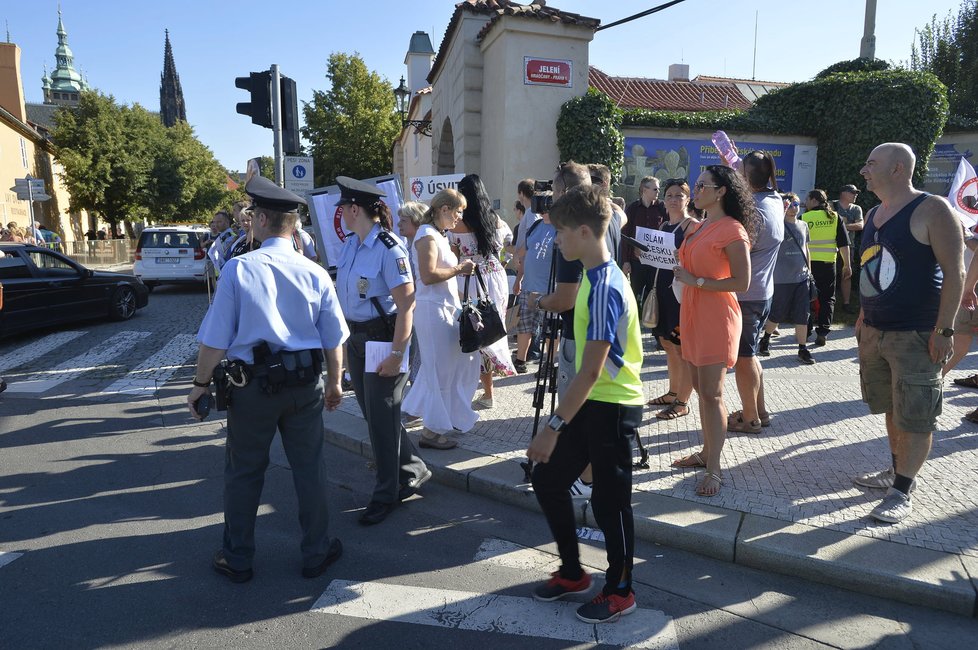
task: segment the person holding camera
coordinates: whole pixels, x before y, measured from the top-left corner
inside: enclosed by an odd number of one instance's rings
[[[338,261],[337,280],[340,303],[352,333],[347,343],[348,367],[357,400],[367,424],[377,472],[376,484],[371,500],[358,520],[361,525],[374,525],[382,522],[402,500],[411,495],[431,477],[431,473],[417,453],[401,422],[401,403],[409,375],[400,369],[411,334],[415,301],[413,277],[409,267],[407,250],[391,232],[392,222],[390,210],[380,198],[385,195],[374,184],[340,176],[335,180],[342,193],[337,205],[342,207],[343,222],[352,233],[344,243]],[[390,343],[390,354],[376,367],[366,367],[366,350],[368,341]]]
[[[252,579],[255,548],[254,529],[273,437],[278,429],[293,475],[302,530],[303,577],[319,577],[342,553],[341,541],[329,536],[323,409],[334,411],[341,401],[340,376],[342,345],[349,335],[329,273],[318,265],[295,254],[290,239],[298,206],[306,200],[262,177],[254,177],[245,188],[254,201],[253,227],[256,237],[264,242],[261,249],[227,260],[211,306],[204,318],[197,338],[200,348],[188,406],[192,416],[201,420],[209,409],[210,385],[220,362],[226,357],[238,375],[228,408],[224,487],[224,531],[222,548],[213,556],[212,568],[237,584]],[[278,360],[274,365],[255,351],[266,351]],[[325,361],[326,379],[321,375]]]
[[[549,220],[549,204],[552,200],[552,193],[544,193],[538,200],[541,218],[537,219],[529,228],[525,238],[526,248],[521,264],[523,271],[522,290],[519,295],[519,319],[517,325],[517,347],[514,363],[517,373],[527,373],[527,358],[532,338],[543,324],[545,312],[536,305],[537,298],[549,292],[550,269],[553,259],[556,230]]]

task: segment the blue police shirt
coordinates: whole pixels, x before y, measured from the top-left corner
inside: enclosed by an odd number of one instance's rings
[[[254,363],[252,348],[265,341],[273,352],[338,347],[349,337],[349,331],[341,311],[334,286],[326,270],[294,251],[291,238],[272,237],[266,240],[261,248],[227,261],[212,304],[204,318],[197,336],[198,342],[213,348],[227,350],[227,359]]]
[[[386,315],[395,311],[395,304],[391,294],[391,289],[413,281],[407,251],[402,242],[393,234],[382,229],[378,222],[362,242],[356,233],[351,233],[343,245],[337,267],[337,286],[340,304],[346,319],[352,322],[365,322],[380,317],[370,298],[377,298]]]

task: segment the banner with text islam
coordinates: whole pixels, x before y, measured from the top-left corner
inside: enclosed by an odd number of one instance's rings
[[[313,190],[308,197],[310,211],[314,228],[317,235],[317,247],[321,259],[325,260],[327,266],[335,266],[339,258],[340,251],[346,238],[347,228],[342,219],[343,207],[335,205],[341,194],[338,186],[333,185]],[[394,232],[403,240],[397,228],[397,213],[403,202],[398,177],[390,175],[363,180],[367,182],[374,182],[385,195],[382,199],[391,210]]]
[[[676,257],[675,234],[668,232],[641,227],[636,227],[636,239],[648,247],[649,251],[637,251],[642,263],[661,269],[670,270],[678,264]]]

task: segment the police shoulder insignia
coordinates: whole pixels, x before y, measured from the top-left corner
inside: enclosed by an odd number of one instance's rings
[[[403,257],[399,257],[401,258],[397,258],[397,265],[400,275],[406,275],[409,273],[407,263],[407,259]]]
[[[398,246],[399,242],[391,233],[385,230],[381,230],[377,238],[384,244],[386,248],[390,249],[394,248]]]

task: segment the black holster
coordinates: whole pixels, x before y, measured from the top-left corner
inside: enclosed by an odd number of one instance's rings
[[[311,349],[296,351],[281,351],[272,353],[266,341],[253,348],[254,364],[250,369],[253,377],[259,380],[262,391],[268,394],[274,394],[280,391],[283,386],[295,386],[315,383],[322,374],[324,356],[321,349]]]
[[[223,361],[214,369],[213,378],[215,386],[215,409],[218,411],[226,411],[230,403],[231,391],[231,386],[228,378],[227,363]]]

